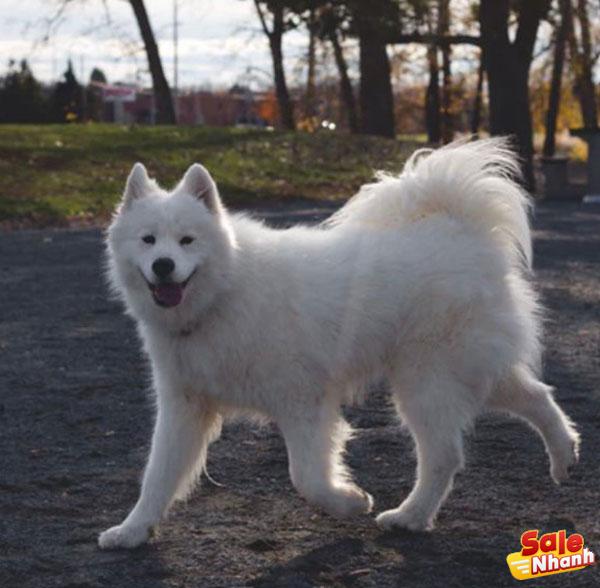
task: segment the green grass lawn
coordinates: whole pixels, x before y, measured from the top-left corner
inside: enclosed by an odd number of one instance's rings
[[[378,169],[398,171],[407,157],[422,142],[410,139],[398,141],[325,132],[314,134],[226,128],[156,127],[133,127],[98,124],[80,125],[0,125],[0,222],[4,225],[59,225],[71,222],[105,220],[119,198],[131,166],[137,161],[142,161],[163,186],[172,187],[192,162],[200,162],[208,168],[216,180],[227,204],[234,206],[284,198],[335,199],[347,198]]]

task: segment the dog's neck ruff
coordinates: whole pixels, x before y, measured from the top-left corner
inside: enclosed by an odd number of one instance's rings
[[[188,338],[197,333],[209,322],[212,320],[211,314],[216,305],[212,304],[208,309],[206,309],[197,316],[189,319],[181,325],[171,329],[170,333],[173,338],[179,338],[183,339]]]

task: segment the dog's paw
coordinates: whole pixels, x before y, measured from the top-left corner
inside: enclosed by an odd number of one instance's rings
[[[400,507],[380,513],[376,518],[376,522],[379,527],[384,530],[401,529],[407,529],[413,531],[427,531],[433,529],[433,523],[431,518],[418,509],[408,506],[401,505]]]
[[[578,433],[573,431],[569,442],[564,444],[563,451],[557,452],[556,451],[551,454],[551,465],[550,472],[553,479],[557,485],[567,480],[570,474],[570,469],[579,461],[579,451],[580,439]]]
[[[134,548],[146,542],[149,538],[151,534],[151,527],[145,526],[136,527],[136,526],[122,524],[111,528],[105,531],[99,535],[98,542],[99,547],[104,550],[119,549],[129,549]]]
[[[345,518],[368,513],[372,510],[373,504],[373,500],[372,496],[357,486],[349,484],[335,487],[327,497],[321,503],[321,505],[327,513],[337,518]]]

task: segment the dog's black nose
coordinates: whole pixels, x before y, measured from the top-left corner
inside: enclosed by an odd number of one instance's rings
[[[156,276],[162,279],[167,278],[173,271],[175,267],[175,264],[173,260],[169,258],[159,258],[154,261],[152,265],[152,269]]]

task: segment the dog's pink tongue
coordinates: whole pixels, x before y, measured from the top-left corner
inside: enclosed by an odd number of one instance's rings
[[[166,284],[161,284],[156,287],[155,292],[156,297],[163,305],[170,307],[177,306],[181,302],[183,294],[183,287],[179,284],[170,283]]]

